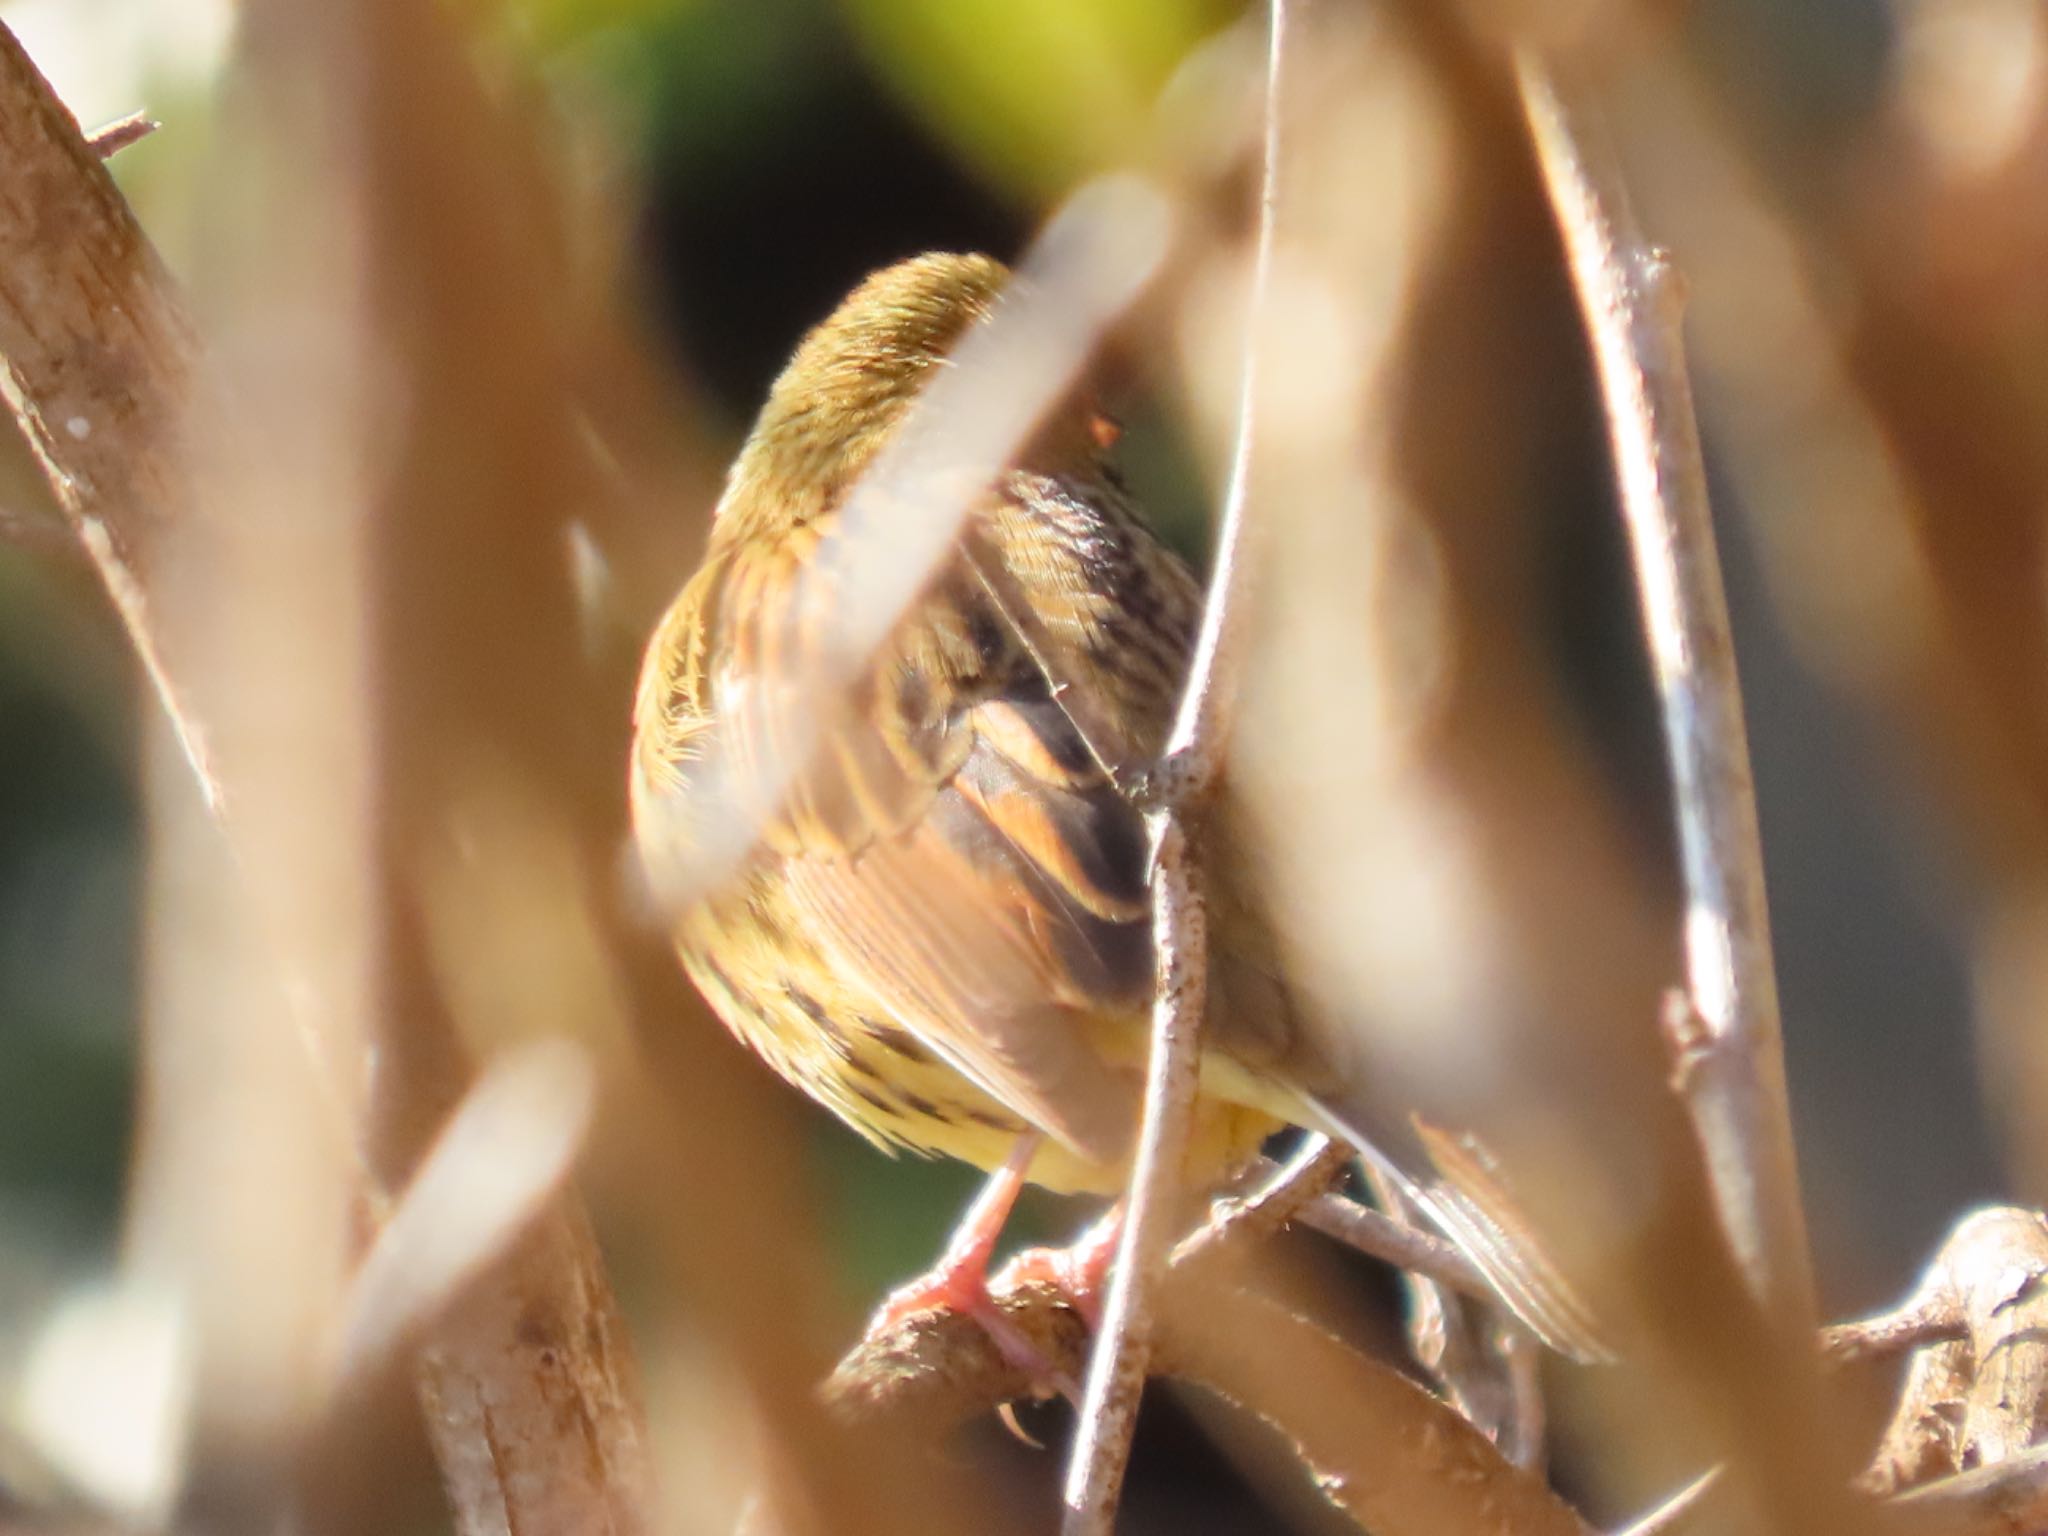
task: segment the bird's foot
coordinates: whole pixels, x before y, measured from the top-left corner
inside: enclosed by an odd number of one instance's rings
[[[1002,1309],[990,1293],[989,1264],[1001,1230],[1020,1190],[1038,1139],[1034,1136],[1023,1138],[1007,1163],[995,1171],[955,1231],[947,1249],[933,1269],[889,1293],[876,1315],[869,1331],[885,1331],[900,1325],[919,1313],[938,1309],[974,1319],[1005,1361],[1029,1379],[1037,1396],[1057,1392],[1078,1404],[1080,1391],[1071,1374],[1058,1366]]]
[[[994,1286],[1001,1291],[1032,1282],[1050,1285],[1060,1293],[1093,1331],[1099,1327],[1106,1282],[1121,1239],[1124,1209],[1120,1203],[1095,1223],[1073,1243],[1063,1247],[1042,1247],[1024,1250],[1013,1257],[998,1274]]]
[[[1031,1381],[1033,1396],[1048,1396],[1056,1392],[1078,1406],[1080,1387],[1071,1374],[1054,1362],[1026,1331],[1008,1316],[991,1292],[985,1253],[975,1262],[961,1264],[950,1252],[934,1269],[894,1290],[883,1300],[869,1331],[893,1329],[925,1311],[943,1311],[970,1318],[979,1326],[1004,1361]],[[1006,1282],[1014,1264],[1003,1271]]]

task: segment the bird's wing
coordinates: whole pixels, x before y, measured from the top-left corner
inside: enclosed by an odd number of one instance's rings
[[[1116,637],[1104,637],[1093,662],[1073,652],[1087,615],[1116,608],[1118,592],[1097,592],[1103,573],[1080,568],[1089,546],[1058,556],[1059,528],[1024,545],[1012,524],[1036,525],[1003,496],[975,524],[964,546],[850,689],[803,697],[803,677],[820,675],[805,649],[822,627],[810,611],[815,531],[802,527],[771,549],[754,542],[714,559],[692,594],[691,652],[678,651],[675,675],[691,679],[695,701],[641,700],[643,747],[652,721],[714,719],[718,750],[759,769],[794,748],[802,764],[761,832],[799,918],[847,970],[849,984],[1014,1112],[1086,1156],[1108,1162],[1123,1153],[1133,1131],[1141,1042],[1106,1024],[1141,1012],[1151,988],[1147,843],[1141,815],[1118,788],[1114,771],[1156,749],[1156,727],[1108,694],[1102,718],[1081,726],[1065,667],[1103,666]],[[696,780],[657,745],[657,766],[640,774],[661,795],[689,800]],[[1165,670],[1177,643],[1149,639],[1150,666]],[[687,729],[667,732],[670,744],[700,745]],[[1086,507],[1060,503],[1059,516],[1086,516]]]

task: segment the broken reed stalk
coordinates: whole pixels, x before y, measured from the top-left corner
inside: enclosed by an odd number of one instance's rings
[[[1677,1040],[1680,1090],[1695,1126],[1725,1233],[1758,1301],[1788,1337],[1811,1337],[1817,1321],[1809,1249],[1794,1150],[1753,783],[1734,649],[1681,336],[1682,282],[1667,256],[1646,241],[1635,219],[1618,166],[1598,132],[1566,99],[1543,62],[1525,50],[1515,62],[1522,101],[1591,341],[1663,713],[1686,896],[1687,1005]]]
[[[1236,436],[1204,616],[1188,678],[1160,768],[1149,783],[1156,990],[1143,1112],[1127,1197],[1127,1211],[1067,1471],[1062,1536],[1110,1536],[1152,1354],[1154,1297],[1164,1277],[1181,1191],[1181,1167],[1198,1084],[1202,1017],[1206,1006],[1207,936],[1200,823],[1203,798],[1218,776],[1229,734],[1248,635],[1253,562],[1246,531],[1255,465],[1262,341],[1276,237],[1288,13],[1287,0],[1269,0],[1260,205],[1250,284]]]
[[[216,429],[200,340],[174,284],[100,160],[134,133],[122,126],[110,142],[90,142],[5,26],[0,24],[0,387],[47,476],[57,503],[94,564],[212,810],[232,837],[236,767],[217,762],[205,727],[203,662],[184,652],[160,622],[172,548],[201,516],[189,450],[195,422]],[[477,1287],[462,1326],[442,1326],[430,1336],[422,1386],[442,1416],[434,1437],[462,1529],[639,1529],[646,1518],[641,1427],[628,1358],[615,1335],[616,1312],[596,1245],[573,1197],[564,1197]],[[462,1420],[452,1406],[458,1395],[484,1404],[486,1422]]]

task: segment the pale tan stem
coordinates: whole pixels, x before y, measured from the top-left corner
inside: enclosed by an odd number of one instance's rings
[[[1269,0],[1262,190],[1235,446],[1201,631],[1166,754],[1173,782],[1153,785],[1153,929],[1157,985],[1142,1124],[1127,1197],[1127,1214],[1099,1339],[1091,1357],[1081,1416],[1066,1475],[1063,1536],[1110,1536],[1152,1351],[1151,1303],[1166,1266],[1181,1168],[1199,1077],[1200,1029],[1206,1002],[1207,932],[1200,840],[1181,821],[1214,781],[1222,760],[1246,648],[1252,563],[1247,545],[1248,503],[1254,474],[1263,324],[1275,248],[1288,10],[1285,0]]]
[[[1175,1264],[1189,1261],[1212,1248],[1277,1230],[1296,1219],[1343,1175],[1354,1155],[1350,1148],[1319,1134],[1308,1137],[1287,1164],[1276,1166],[1262,1159],[1258,1170],[1263,1180],[1246,1195],[1217,1202],[1207,1223],[1177,1245],[1172,1256]]]
[[[1140,1141],[1129,1184],[1125,1218],[1101,1327],[1086,1376],[1079,1428],[1068,1468],[1063,1536],[1110,1536],[1153,1349],[1153,1299],[1165,1270],[1177,1209],[1184,1199],[1180,1173],[1198,1082],[1200,1025],[1206,1000],[1207,915],[1197,883],[1198,859],[1175,812],[1155,812],[1154,935],[1157,988]]]
[[[1663,713],[1686,893],[1687,1016],[1699,1024],[1682,1041],[1680,1087],[1700,1139],[1724,1229],[1754,1292],[1788,1336],[1810,1337],[1817,1322],[1810,1256],[1794,1151],[1752,775],[1732,637],[1681,337],[1682,282],[1667,255],[1647,242],[1635,221],[1618,165],[1582,112],[1575,110],[1540,60],[1526,52],[1516,61],[1522,100],[1584,318],[1607,413],[1610,438]]]

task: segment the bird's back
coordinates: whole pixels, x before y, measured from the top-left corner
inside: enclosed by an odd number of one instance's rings
[[[1007,475],[971,520],[959,549],[843,701],[823,709],[826,728],[739,880],[682,916],[677,941],[695,978],[729,1025],[774,1067],[872,1138],[994,1164],[1026,1128],[1049,1132],[1055,1143],[1033,1177],[1063,1187],[1114,1189],[1135,1120],[1152,978],[1148,849],[1142,816],[1121,786],[1162,749],[1199,620],[1201,589],[1106,479],[1018,471]],[[790,662],[794,573],[836,529],[829,515],[783,534],[721,540],[655,642],[640,697],[636,808],[644,838],[666,815],[718,813],[692,801],[714,752],[757,757],[772,749],[766,668]],[[1198,1159],[1219,1165],[1250,1153],[1276,1121],[1218,1100],[1203,1109]],[[1219,993],[1284,1008],[1277,982],[1247,991],[1243,975]]]

